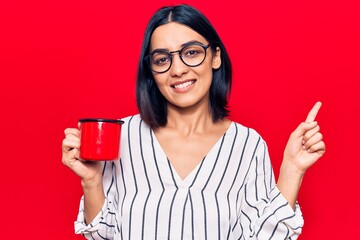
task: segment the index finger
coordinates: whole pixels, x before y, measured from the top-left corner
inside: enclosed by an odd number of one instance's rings
[[[322,104],[322,103],[318,101],[313,107],[308,114],[306,119],[305,122],[312,122],[314,121],[319,110]]]
[[[64,133],[65,135],[70,134],[74,135],[78,137],[80,136],[80,132],[79,129],[73,128],[66,128],[64,131]]]

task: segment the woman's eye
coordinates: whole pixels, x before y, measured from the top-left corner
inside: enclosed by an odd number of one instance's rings
[[[156,65],[164,65],[168,63],[169,61],[170,63],[170,58],[167,56],[154,56],[152,62]]]
[[[190,46],[184,49],[183,48],[182,55],[183,57],[190,58],[200,57],[204,52],[204,49],[200,46],[194,45],[196,46]]]
[[[194,56],[198,54],[198,51],[196,50],[188,50],[183,54],[185,55],[183,56],[190,57]]]

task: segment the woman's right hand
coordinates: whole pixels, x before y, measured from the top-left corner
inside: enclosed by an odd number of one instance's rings
[[[81,160],[79,156],[80,148],[80,133],[79,129],[75,128],[68,128],[64,130],[65,137],[62,143],[62,160],[63,164],[70,168],[72,171],[80,177],[83,185],[96,185],[101,184],[102,178],[102,169],[101,162],[97,161],[85,161]]]
[[[67,166],[80,177],[83,189],[84,195],[84,220],[87,225],[92,221],[102,208],[105,198],[103,190],[102,181],[102,166],[100,161],[84,161],[80,159],[80,133],[79,129],[73,128],[68,128],[64,130],[65,137],[62,143],[62,160],[63,164]]]

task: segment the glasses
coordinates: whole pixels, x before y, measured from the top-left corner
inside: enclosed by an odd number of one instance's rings
[[[203,63],[206,57],[206,51],[210,46],[210,42],[207,46],[200,43],[190,43],[184,46],[181,50],[173,51],[169,52],[165,50],[155,50],[149,54],[149,64],[152,71],[158,73],[163,73],[169,70],[172,64],[173,54],[178,53],[182,62],[187,66],[194,67],[198,66]]]

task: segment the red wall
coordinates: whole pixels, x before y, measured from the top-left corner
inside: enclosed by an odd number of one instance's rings
[[[153,11],[164,4],[175,3],[180,1],[127,1],[77,1],[13,0],[0,2],[0,89],[1,209],[2,239],[82,239],[73,235],[73,222],[76,217],[81,190],[79,179],[61,163],[61,143],[65,127],[75,127],[80,117],[122,117],[137,113],[135,101],[135,83],[136,67],[144,28]],[[226,45],[233,61],[234,71],[234,86],[231,99],[232,119],[258,130],[268,143],[276,175],[280,166],[284,146],[291,131],[305,118],[308,111],[317,100],[324,102],[318,118],[327,147],[327,154],[307,172],[299,197],[305,220],[302,239],[356,239],[359,222],[359,164],[358,141],[359,132],[360,30],[359,5],[353,1],[289,1],[285,0],[271,1],[262,0],[248,1],[209,1],[193,0],[188,2],[202,10],[212,21]]]

